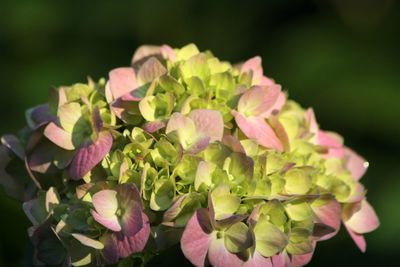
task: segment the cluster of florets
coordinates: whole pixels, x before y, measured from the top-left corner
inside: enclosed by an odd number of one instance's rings
[[[50,90],[48,103],[28,110],[26,116],[28,125],[18,136],[6,135],[2,138],[0,180],[8,193],[24,202],[23,209],[33,225],[28,231],[35,248],[35,263],[56,266],[100,266],[118,263],[134,258],[146,262],[150,257],[179,242],[185,257],[196,266],[212,265],[217,266],[302,266],[309,262],[318,241],[329,239],[337,233],[342,222],[361,250],[365,250],[364,233],[374,230],[379,224],[376,214],[365,198],[365,189],[359,181],[367,167],[366,161],[344,145],[341,137],[336,134],[320,130],[312,109],[306,110],[287,98],[280,85],[263,75],[260,58],[256,57],[236,66],[221,61],[209,52],[200,52],[194,44],[178,49],[168,47],[142,46],[135,52],[131,66],[112,70],[107,79]]]

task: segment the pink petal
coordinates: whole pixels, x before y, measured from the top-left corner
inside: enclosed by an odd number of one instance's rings
[[[368,162],[363,158],[355,152],[349,148],[346,147],[344,148],[347,161],[346,160],[346,165],[347,169],[351,172],[353,178],[358,181],[365,173],[368,167]]]
[[[271,107],[269,111],[265,112],[263,115],[264,117],[268,117],[273,113],[278,112],[282,109],[286,102],[286,94],[284,92],[280,92],[276,101],[274,105]]]
[[[272,262],[271,258],[266,258],[264,257],[256,251],[255,251],[252,257],[251,257],[241,266],[244,267],[274,267],[274,265],[272,263]]]
[[[274,267],[286,267],[286,255],[283,251],[282,253],[280,253],[271,257],[272,258],[272,262]]]
[[[235,137],[231,135],[226,135],[224,136],[222,141],[225,146],[229,147],[232,151],[232,152],[236,152],[245,154],[245,151],[242,145],[239,140]]]
[[[279,85],[272,85],[274,86],[267,87],[255,86],[249,89],[243,94],[239,100],[238,107],[238,111],[243,114],[247,116],[259,116],[266,117],[267,114],[270,114],[271,109],[277,101],[280,93],[281,89]]]
[[[93,217],[98,223],[111,230],[117,232],[121,231],[121,227],[118,220],[117,216],[115,215],[108,217],[104,217],[97,213],[96,211],[92,210],[91,209],[91,213]]]
[[[346,228],[347,230],[353,240],[361,251],[361,252],[365,252],[366,250],[366,242],[364,237],[362,236],[364,235],[360,235],[354,232],[350,229],[347,226]]]
[[[111,190],[105,189],[107,190],[102,190],[98,192],[92,196],[92,202],[94,207],[99,214],[101,216],[106,217],[110,217],[116,214],[118,207],[117,193],[115,190]]]
[[[306,254],[300,255],[293,255],[291,256],[290,265],[288,266],[293,267],[301,267],[306,265],[311,261],[314,251],[311,252]]]
[[[44,131],[44,135],[52,142],[58,146],[64,149],[69,150],[73,150],[76,148],[75,147],[72,141],[72,137],[71,133],[69,133],[56,125],[55,123],[51,122],[46,127]]]
[[[143,126],[143,130],[144,130],[149,133],[153,133],[165,127],[167,127],[166,126],[165,122],[161,121],[151,121],[153,122],[149,122],[144,125]]]
[[[189,116],[195,124],[196,130],[203,133],[210,138],[210,142],[221,141],[222,139],[224,128],[224,124],[222,116],[220,112],[216,110],[197,109],[190,112]]]
[[[213,239],[210,243],[209,249],[208,252],[208,258],[210,262],[211,265],[215,267],[236,267],[242,266],[243,262],[239,257],[235,254],[230,253],[225,247],[223,238],[219,238],[221,239]]]
[[[151,82],[155,79],[167,73],[167,69],[164,66],[158,59],[154,57],[149,57],[151,58],[147,59],[139,69],[137,75],[139,84],[145,84]]]
[[[281,152],[283,151],[283,145],[270,126],[266,123],[264,119],[259,117],[248,117],[248,118],[237,112],[234,113],[236,122],[242,131],[249,139],[253,139],[257,141],[257,143],[267,148],[275,149]]]
[[[91,143],[80,148],[77,153],[74,157],[70,166],[69,173],[73,180],[79,180],[84,176],[103,160],[110,150],[112,146],[113,140],[111,133],[107,132],[102,132],[98,134],[98,139],[93,143]]]
[[[306,112],[306,124],[307,122],[309,132],[317,136],[319,129],[316,119],[315,114],[312,108],[308,108]]]
[[[264,75],[261,79],[260,84],[258,85],[265,86],[270,86],[275,84],[275,81],[272,79],[265,76]]]
[[[210,233],[211,231],[210,220],[208,212],[206,209],[198,209],[193,215],[187,224],[182,236],[181,241],[181,247],[182,251],[185,256],[193,265],[198,266],[204,266],[209,246],[211,241],[211,237]]]
[[[253,84],[258,84],[261,82],[263,75],[262,62],[261,57],[257,56],[246,61],[241,67],[241,73],[247,72],[251,71],[253,76],[252,77]]]
[[[349,220],[345,221],[345,224],[348,228],[356,233],[361,234],[367,233],[372,231],[379,227],[380,222],[374,210],[370,204],[365,200],[364,199],[361,203],[361,209],[353,214],[350,218]]]
[[[325,131],[319,130],[318,135],[319,145],[325,146],[331,148],[342,148],[343,146],[343,141],[333,134]]]
[[[317,218],[317,221],[323,223],[323,224],[333,228],[334,232],[328,234],[323,236],[317,240],[326,240],[336,235],[340,228],[341,222],[341,205],[335,200],[331,200],[326,204],[322,206],[318,206],[312,205],[312,208]]]
[[[127,94],[137,88],[138,86],[135,73],[133,68],[129,67],[122,67],[120,68],[116,68],[109,72],[109,87],[113,96],[113,99],[117,99]]]
[[[131,236],[127,236],[122,233],[115,233],[117,240],[119,255],[121,258],[125,258],[135,253],[143,251],[147,243],[150,233],[150,225],[149,220],[146,214],[142,212],[142,224],[143,226],[140,231],[135,234]]]

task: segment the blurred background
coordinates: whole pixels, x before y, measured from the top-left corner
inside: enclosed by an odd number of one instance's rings
[[[400,2],[393,0],[356,0],[292,1],[288,0],[262,1],[203,0],[199,1],[158,1],[154,0],[128,1],[27,1],[1,0],[0,12],[0,134],[15,132],[24,125],[24,110],[46,101],[49,86],[65,85],[86,80],[87,74],[96,79],[106,76],[110,69],[129,64],[133,52],[141,44],[168,44],[177,48],[194,41],[201,50],[211,49],[218,57],[234,62],[242,61],[255,55],[262,56],[265,73],[283,86],[293,98],[305,107],[312,106],[323,129],[339,131],[346,139],[346,144],[352,147],[370,161],[370,169],[362,181],[368,189],[368,199],[374,205],[381,220],[381,228],[366,236],[368,243],[367,253],[361,254],[343,229],[336,238],[318,244],[311,266],[396,266],[400,244],[400,75]],[[22,212],[21,205],[7,198],[0,189],[0,267],[29,266],[27,230],[29,223]]]

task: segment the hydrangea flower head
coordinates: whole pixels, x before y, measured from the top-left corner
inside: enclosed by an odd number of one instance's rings
[[[11,196],[23,202],[23,208],[32,225],[28,232],[35,247],[34,262],[39,265],[64,266],[104,266],[136,259],[144,265],[151,258],[174,245],[179,245],[185,257],[195,266],[269,266],[273,267],[304,266],[310,261],[318,243],[334,237],[343,224],[356,244],[364,252],[366,248],[365,234],[379,227],[378,217],[366,198],[366,190],[360,181],[369,164],[346,145],[338,134],[320,129],[312,108],[305,109],[288,97],[282,86],[264,75],[260,56],[238,65],[219,60],[209,51],[202,52],[193,44],[177,49],[166,46],[142,46],[134,54],[131,65],[111,70],[105,79],[51,89],[47,103],[26,111],[27,125],[17,136],[7,134],[1,138],[0,155],[0,182]]]

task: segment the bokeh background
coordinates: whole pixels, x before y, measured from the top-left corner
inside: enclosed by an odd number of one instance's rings
[[[400,72],[400,2],[393,0],[336,0],[314,1],[291,0],[261,1],[206,0],[198,1],[158,1],[154,0],[134,1],[29,1],[1,0],[0,8],[0,134],[15,132],[24,125],[24,110],[45,101],[49,86],[64,85],[86,80],[87,74],[96,79],[107,75],[109,69],[129,64],[132,53],[141,44],[169,44],[177,48],[193,41],[203,50],[210,49],[219,57],[234,62],[242,61],[255,55],[262,55],[265,73],[283,85],[290,95],[305,107],[313,106],[322,128],[339,131],[346,139],[346,144],[356,149],[370,161],[370,169],[362,181],[368,189],[368,199],[374,205],[381,220],[381,226],[376,232],[366,235],[368,246],[366,254],[360,253],[343,229],[334,240],[319,243],[311,266],[397,266],[400,249]],[[28,257],[29,245],[26,230],[29,224],[21,209],[21,205],[7,198],[1,189],[0,198],[0,267],[30,266]],[[175,252],[168,257],[180,257]]]

